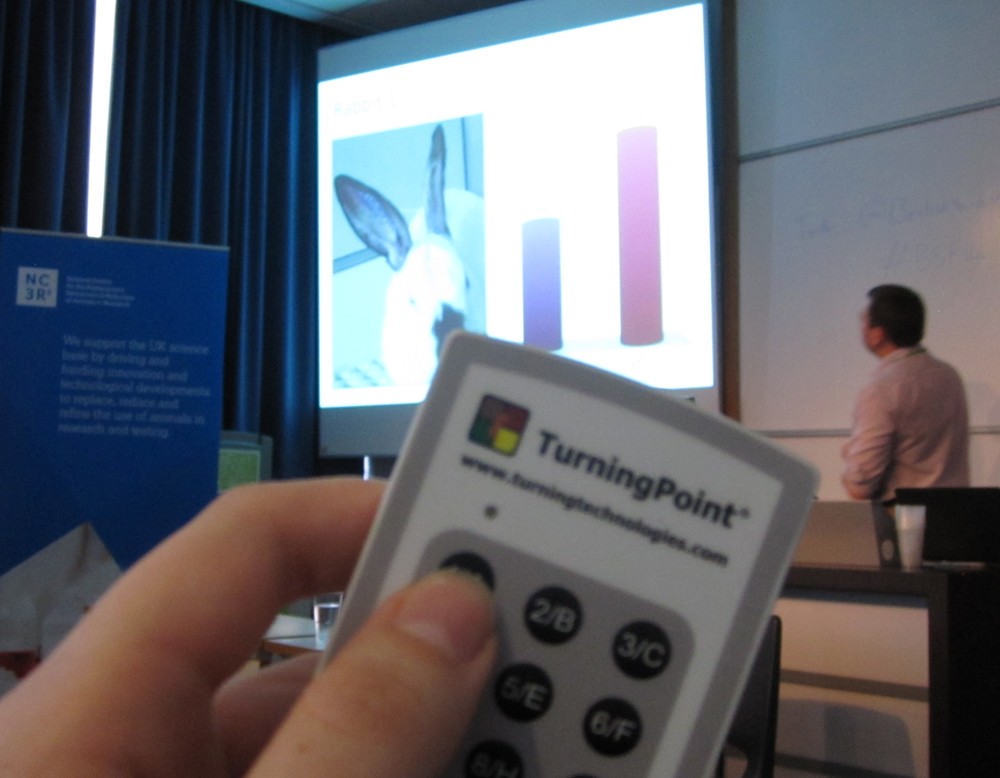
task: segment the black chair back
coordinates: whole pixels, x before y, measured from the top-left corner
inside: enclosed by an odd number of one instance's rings
[[[742,778],[772,778],[774,769],[780,671],[781,635],[781,619],[773,614],[768,624],[746,683],[725,743],[726,750],[736,749],[747,762]],[[724,775],[724,758],[720,758],[717,774],[720,778]]]

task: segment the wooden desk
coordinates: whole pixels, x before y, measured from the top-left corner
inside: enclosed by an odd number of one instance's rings
[[[930,778],[968,778],[972,776],[1000,775],[1000,744],[995,740],[1000,732],[1000,569],[964,570],[927,569],[911,572],[866,567],[826,566],[793,566],[786,579],[785,597],[825,595],[848,601],[857,594],[916,596],[925,601],[928,612]]]

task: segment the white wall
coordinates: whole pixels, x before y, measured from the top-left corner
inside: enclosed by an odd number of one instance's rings
[[[839,450],[848,432],[853,398],[875,364],[859,343],[858,319],[868,288],[888,280],[913,285],[928,303],[928,348],[957,366],[967,381],[973,425],[973,480],[976,485],[1000,484],[1000,366],[995,341],[1000,329],[1000,184],[1000,64],[994,55],[1000,35],[1000,5],[993,0],[737,0],[740,173],[740,299],[741,421],[771,434],[815,463],[822,472],[821,499],[841,499]]]

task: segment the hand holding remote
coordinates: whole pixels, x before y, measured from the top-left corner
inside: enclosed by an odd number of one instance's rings
[[[273,616],[285,603],[313,592],[344,588],[382,494],[382,485],[348,478],[249,486],[228,492],[134,567],[108,592],[70,636],[0,703],[0,774],[21,776],[94,775],[226,776],[230,775],[319,776],[350,774],[375,778],[436,777],[466,727],[495,655],[493,605],[485,588],[464,576],[439,573],[388,598],[333,664],[316,676],[316,657],[288,660],[263,671],[234,675],[250,657]]]
[[[715,762],[727,725],[811,503],[817,476],[811,467],[728,420],[639,385],[551,354],[466,333],[451,336],[431,390],[415,421],[329,643],[327,656],[337,659],[368,616],[393,591],[436,570],[459,568],[481,579],[494,591],[499,629],[499,660],[466,738],[444,774],[448,778],[640,778],[702,775]]]

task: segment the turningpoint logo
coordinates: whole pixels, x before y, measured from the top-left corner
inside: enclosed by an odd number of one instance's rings
[[[469,440],[504,455],[514,456],[521,442],[530,414],[527,409],[492,395],[483,396],[469,432]]]

